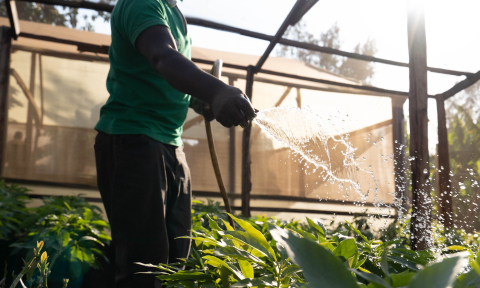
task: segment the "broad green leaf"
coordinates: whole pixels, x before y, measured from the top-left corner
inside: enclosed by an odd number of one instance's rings
[[[88,221],[92,218],[92,213],[91,209],[87,208],[85,208],[83,214],[83,218]]]
[[[427,287],[444,288],[452,287],[455,280],[456,276],[468,263],[468,252],[462,252],[457,254],[457,256],[445,259],[441,262],[426,267],[417,273],[412,279],[410,283],[409,288],[423,288]]]
[[[248,261],[244,260],[238,260],[239,265],[243,275],[244,275],[245,278],[254,278],[254,271],[252,266]]]
[[[252,287],[277,287],[277,282],[270,276],[265,276],[267,277],[262,277],[253,279],[249,279],[249,278],[239,281],[235,283],[230,286],[231,288]]]
[[[256,229],[249,223],[243,220],[239,219],[232,215],[228,213],[226,213],[236,221],[242,229],[252,237],[262,246],[268,251],[271,257],[269,258],[274,258],[272,259],[276,260],[276,256],[274,251],[271,247],[262,233]]]
[[[224,267],[228,269],[240,280],[244,279],[245,278],[241,271],[237,270],[239,269],[233,265],[230,264],[225,262],[222,260],[216,257],[207,255],[202,258],[207,260],[206,263],[219,268],[222,267]]]
[[[104,244],[96,238],[95,238],[91,236],[84,236],[80,238],[78,242],[81,243],[79,242],[86,241],[92,241],[97,243],[101,245],[102,246],[104,246]]]
[[[299,234],[304,238],[311,239],[309,240],[315,241],[318,239],[311,233],[304,231],[300,229],[296,229],[286,228],[288,229]]]
[[[207,216],[209,220],[209,227],[213,230],[222,231],[222,230],[214,220],[212,219],[211,218],[208,214]]]
[[[456,288],[476,288],[480,286],[480,278],[476,271],[472,270],[467,273],[461,275],[457,278],[453,287]]]
[[[265,262],[259,258],[244,250],[236,248],[236,247],[229,246],[227,247],[223,247],[215,249],[213,252],[214,255],[220,257],[224,257],[226,256],[242,260],[250,260],[257,263],[264,264],[265,264]]]
[[[62,236],[62,247],[66,247],[68,244],[70,240],[70,233],[66,231],[65,231]]]
[[[320,245],[308,239],[296,237],[292,232],[284,229],[277,228],[269,231],[273,238],[284,245],[291,260],[301,267],[306,278],[312,287],[345,288],[358,288],[355,279],[339,259],[326,249]]]
[[[412,278],[416,273],[415,272],[411,272],[405,271],[399,274],[390,274],[390,275],[392,282],[392,286],[395,287],[402,287],[407,286],[410,282]]]
[[[340,243],[334,251],[333,249],[333,254],[337,256],[341,256],[347,260],[353,257],[356,258],[358,257],[358,247],[357,247],[355,239],[348,239],[341,242]],[[352,261],[356,263],[356,260]]]
[[[229,269],[223,266],[221,266],[220,271],[220,275],[222,283],[222,287],[226,287],[226,288],[230,287],[229,285],[230,281],[229,280],[230,276],[232,273]]]
[[[385,248],[382,253],[381,260],[381,269],[390,283],[390,276],[388,262],[388,250],[385,246]]]
[[[445,248],[452,251],[463,251],[469,249],[463,246],[455,245],[453,245]]]
[[[379,287],[380,288],[392,288],[384,279],[377,275],[372,273],[367,273],[353,269],[349,269],[353,272],[358,276],[372,283],[372,282],[376,284],[375,286]]]
[[[295,265],[290,265],[286,267],[282,273],[282,277],[292,276],[296,273],[301,271],[301,268],[299,266]]]
[[[192,280],[190,281],[197,280],[197,281],[204,280],[211,280],[211,277],[203,273],[194,271],[182,270],[174,274],[157,276],[158,279],[167,281],[184,280]]]
[[[92,225],[96,225],[104,227],[109,227],[109,224],[106,222],[102,220],[94,220],[90,222]]]
[[[355,228],[352,224],[345,220],[345,221],[349,227],[353,232],[359,236],[367,243],[369,243],[369,241],[367,237],[362,234],[359,230]]]
[[[411,261],[401,257],[395,256],[389,255],[391,256],[387,256],[388,259],[398,264],[405,266],[410,269],[416,271],[420,270],[419,269],[415,263]]]
[[[261,255],[261,257],[266,257],[270,258],[268,250],[262,245],[253,237],[249,233],[242,231],[223,231],[218,233],[221,235],[224,235],[226,238],[238,241],[241,243],[245,244],[258,251]]]
[[[313,218],[315,219],[311,219],[307,217],[306,217],[308,225],[314,230],[318,232],[323,236],[325,237],[326,235],[326,230],[324,226],[321,222],[320,220]]]
[[[221,219],[228,231],[235,231],[235,229],[231,226],[229,222],[222,219]]]

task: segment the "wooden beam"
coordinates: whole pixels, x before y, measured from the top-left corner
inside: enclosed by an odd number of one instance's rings
[[[452,194],[450,179],[450,163],[448,143],[448,134],[446,124],[445,101],[440,97],[436,99],[437,107],[438,129],[438,145],[437,151],[438,155],[437,157],[438,161],[437,165],[438,177],[438,192],[437,190],[438,199],[437,204],[440,216],[439,218],[446,229],[453,228],[453,223],[454,219],[452,201]]]
[[[252,189],[251,168],[250,140],[252,125],[251,123],[244,128],[242,140],[242,212],[243,216],[247,217],[251,217],[250,210],[250,194]],[[254,76],[254,66],[249,66],[247,70],[247,74],[245,94],[249,97],[250,101],[252,101],[253,92]]]
[[[15,69],[11,68],[10,70],[10,74],[14,77],[20,87],[27,98],[29,102],[29,105],[31,105],[33,110],[33,116],[35,120],[35,123],[38,129],[42,128],[41,127],[41,113],[39,108],[34,99],[34,97],[29,89],[23,80],[20,76],[16,71]],[[34,63],[34,61],[31,62]],[[33,87],[32,84],[31,87]]]
[[[8,93],[9,89],[10,69],[11,45],[11,39],[12,30],[8,27],[2,26],[0,29],[0,176],[3,176],[3,171],[5,150],[7,139],[8,113]]]
[[[410,70],[409,68],[410,84],[409,106],[410,130],[410,156],[415,158],[411,161],[412,203],[411,230],[411,246],[412,250],[424,250],[432,247],[431,214],[431,203],[429,177],[428,127],[427,60],[425,24],[425,17],[423,4],[419,1],[413,0],[408,0],[408,19],[407,23],[408,29],[408,42]]]
[[[405,142],[405,118],[403,108],[406,99],[398,98],[392,98],[392,130],[394,154],[395,187],[395,196],[398,202],[399,209],[402,209],[402,213],[406,213],[408,211],[407,196],[408,187],[406,171],[406,160],[405,155],[407,146]]]
[[[340,50],[283,38],[278,40],[278,44],[330,54],[342,56],[354,59],[373,62],[402,67],[409,67],[408,63],[401,62],[384,59],[371,56],[348,52]],[[271,42],[275,36],[268,35],[219,23],[194,17],[186,17],[188,24],[199,26],[216,30],[239,34],[244,36]],[[40,3],[52,5],[58,5],[66,7],[81,8],[112,13],[114,5],[84,1],[52,0],[37,0],[36,3]],[[72,44],[78,46],[79,51],[82,51],[108,54],[108,46],[95,45],[77,42],[77,44]],[[427,67],[429,71],[436,73],[458,76],[469,76],[474,74],[470,72],[458,71],[440,68]],[[51,37],[49,41],[43,36],[25,33],[21,33],[21,37],[37,37],[36,39],[55,42],[63,40]],[[18,0],[16,1],[33,2],[29,0]],[[39,39],[43,37],[45,39]]]
[[[16,41],[20,33],[20,27],[17,9],[16,5],[15,0],[5,0],[6,5],[7,9],[7,12],[10,24],[10,27],[12,27],[12,35],[11,35]]]
[[[480,80],[480,69],[479,71],[463,80],[453,86],[453,87],[446,91],[440,94],[435,95],[435,97],[445,100],[455,95],[465,89],[476,83],[476,82]]]
[[[12,52],[19,51],[25,51],[35,53],[37,53],[41,55],[67,59],[72,60],[76,60],[94,62],[100,62],[109,63],[109,59],[108,57],[93,55],[89,55],[71,52],[66,52],[48,49],[32,47],[23,45],[14,44],[12,47]]]
[[[293,24],[294,25],[319,1],[317,0],[297,0],[297,1],[288,15],[278,30],[276,34],[270,42],[269,45],[255,66],[255,70],[256,74],[260,70],[279,41],[282,37],[289,26]]]

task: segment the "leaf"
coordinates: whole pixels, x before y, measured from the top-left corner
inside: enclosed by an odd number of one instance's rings
[[[381,260],[381,269],[390,283],[390,276],[388,262],[388,257],[387,259],[388,254],[388,250],[385,246],[385,248],[382,253]]]
[[[234,266],[225,262],[222,260],[218,258],[213,256],[208,255],[201,258],[208,260],[206,262],[206,263],[216,267],[224,267],[228,269],[240,280],[244,279],[245,278],[241,271],[240,271]]]
[[[246,278],[248,279],[241,280],[231,285],[230,288],[252,287],[277,287],[277,283],[273,278],[272,276],[265,276],[267,277],[263,277],[252,279]]]
[[[355,228],[352,224],[345,220],[345,221],[348,225],[348,226],[353,232],[359,236],[367,243],[369,243],[369,241],[367,237],[362,234],[359,230]]]
[[[83,214],[83,218],[88,221],[92,218],[92,213],[91,209],[87,208],[85,208]]]
[[[90,222],[92,224],[90,225],[95,225],[105,227],[109,227],[109,224],[106,222],[102,220],[94,220]]]
[[[278,242],[280,242],[284,245],[291,260],[301,267],[307,280],[312,287],[345,288],[358,288],[355,279],[337,257],[320,245],[308,239],[296,237],[292,232],[276,227],[278,228],[270,230],[272,237]]]
[[[453,245],[445,248],[452,251],[463,251],[469,249],[463,246],[455,245]]]
[[[324,226],[320,220],[314,218],[313,220],[307,217],[306,217],[308,225],[313,229],[320,233],[321,235],[325,237],[326,235],[326,230]]]
[[[366,280],[374,283],[378,285],[376,286],[381,286],[378,288],[392,288],[384,279],[377,275],[372,273],[367,273],[353,269],[349,269],[357,275]]]
[[[419,269],[415,263],[401,257],[395,256],[387,256],[388,259],[396,263],[407,267],[412,270],[416,271],[420,270]]]
[[[239,219],[232,215],[228,213],[227,213],[229,216],[237,222],[242,229],[252,237],[262,246],[269,252],[271,257],[269,257],[274,259],[272,260],[276,260],[276,256],[275,253],[266,239],[262,233],[256,229],[249,223],[243,220]]]
[[[68,244],[70,240],[70,233],[66,231],[65,231],[62,236],[62,247],[66,247]]]
[[[157,276],[158,279],[167,281],[184,280],[198,280],[196,281],[205,280],[211,280],[211,277],[205,274],[200,272],[194,271],[181,270],[174,274]]]
[[[101,246],[105,246],[104,245],[102,242],[95,238],[91,236],[84,236],[80,238],[78,242],[87,241],[92,241],[97,243],[101,245]]]
[[[228,231],[235,231],[235,230],[230,224],[230,223],[222,219],[221,219]]]
[[[241,231],[222,231],[224,232],[219,232],[220,235],[224,235],[226,238],[234,240],[249,246],[254,249],[258,251],[262,256],[260,257],[269,257],[269,252],[254,238],[249,234],[245,232]]]
[[[254,271],[252,266],[248,261],[244,260],[238,260],[239,265],[242,272],[245,278],[254,278]]]
[[[226,256],[242,260],[250,260],[257,263],[264,264],[266,263],[259,258],[255,256],[244,250],[239,249],[235,247],[229,246],[227,247],[223,247],[215,249],[213,253],[215,256],[224,257]]]
[[[392,282],[392,286],[395,287],[400,287],[407,286],[411,280],[413,276],[417,275],[416,274],[415,272],[411,272],[405,271],[399,274],[390,274],[390,275]]]
[[[299,266],[295,265],[290,265],[286,267],[286,268],[282,273],[282,277],[292,276],[296,273],[301,271],[301,268]]]
[[[468,252],[463,252],[456,254],[457,256],[445,259],[441,262],[426,267],[422,270],[417,273],[412,279],[410,283],[409,288],[423,288],[428,287],[443,288],[452,287],[455,280],[456,275],[462,270],[464,266],[468,264]]]
[[[340,243],[334,251],[333,249],[333,254],[337,256],[341,256],[347,260],[353,257],[357,258],[358,256],[358,247],[357,247],[355,239],[348,239],[341,242]]]

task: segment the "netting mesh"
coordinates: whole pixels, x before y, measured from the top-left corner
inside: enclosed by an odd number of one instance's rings
[[[43,123],[36,126],[35,110],[14,77],[10,78],[9,103],[9,120],[7,134],[6,156],[3,165],[3,177],[21,179],[90,185],[96,185],[96,176],[93,144],[96,133],[93,128],[98,120],[100,108],[108,98],[105,82],[109,67],[108,63],[90,62],[45,56],[17,50],[12,56],[11,66],[17,73],[31,92]],[[372,171],[378,181],[378,194],[369,196],[369,202],[376,200],[391,202],[394,189],[392,153],[391,100],[386,97],[352,95],[299,88],[279,82],[272,84],[256,81],[253,90],[253,105],[260,110],[277,106],[301,107],[309,109],[323,118],[333,134],[347,136],[353,147],[358,147],[356,155],[364,168]],[[251,149],[253,194],[284,195],[327,199],[360,200],[359,195],[347,194],[338,187],[320,179],[316,173],[287,148],[261,131],[258,126],[253,125],[251,137]],[[204,121],[189,109],[183,135],[185,151],[192,175],[193,189],[199,191],[218,191],[207,144]],[[242,128],[226,129],[214,121],[213,128],[217,153],[226,187],[229,192],[241,193]],[[229,74],[221,80],[244,90],[246,82],[241,75],[234,77]]]

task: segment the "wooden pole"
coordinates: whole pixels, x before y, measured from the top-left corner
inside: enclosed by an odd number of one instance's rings
[[[227,191],[231,194],[235,193],[235,186],[236,157],[236,129],[233,125],[229,130],[229,191]],[[232,77],[228,77],[229,85],[234,87],[234,83],[236,79]],[[233,198],[231,198],[233,204]]]
[[[405,119],[403,107],[407,99],[396,97],[392,99],[392,130],[394,154],[395,188],[395,196],[398,200],[399,209],[402,209],[405,214],[408,210],[407,195],[406,193],[408,186],[406,179],[406,162],[405,155],[406,151],[405,134]]]
[[[27,113],[26,137],[25,141],[25,145],[26,153],[25,151],[26,167],[26,172],[28,178],[31,175],[34,161],[32,158],[33,134],[33,124],[36,111],[39,113],[38,108],[34,103],[35,82],[36,62],[36,58],[37,54],[32,52],[31,57],[30,77],[29,90],[31,98],[31,101],[29,101]]]
[[[424,250],[432,246],[431,223],[431,204],[429,174],[428,131],[428,119],[427,66],[427,59],[424,6],[420,1],[412,0],[408,0],[407,4],[408,8],[408,35],[410,88],[409,93],[410,143],[410,156],[415,158],[411,161],[412,179],[412,189],[411,246],[412,250]]]
[[[2,26],[0,29],[0,175],[3,175],[3,170],[5,150],[6,143],[7,139],[8,111],[8,96],[10,73],[11,42],[12,32],[9,27]]]
[[[245,127],[243,132],[242,147],[242,212],[243,216],[247,217],[251,217],[250,210],[250,194],[252,189],[251,170],[250,140],[252,125],[251,123]],[[252,96],[254,80],[255,66],[248,66],[247,71],[246,88],[245,92],[248,97],[252,102]]]
[[[298,166],[299,180],[299,196],[301,197],[305,197],[306,195],[305,182],[305,172],[307,172],[301,169],[306,169],[304,163],[301,162],[299,158]],[[300,88],[297,88],[296,91],[297,93],[296,100],[298,108],[302,109],[302,105],[301,92]]]
[[[438,161],[437,165],[438,177],[438,208],[441,222],[442,222],[447,230],[453,227],[453,216],[452,195],[450,179],[450,162],[448,144],[448,134],[446,124],[446,116],[443,96],[436,99],[437,106],[438,128],[438,155],[437,157]]]

